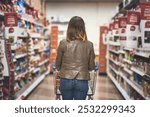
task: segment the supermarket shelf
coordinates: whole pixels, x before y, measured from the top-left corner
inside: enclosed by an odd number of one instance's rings
[[[124,72],[125,70],[128,74],[133,75],[133,71],[129,70],[131,69],[125,68],[124,67]]]
[[[38,33],[35,33],[31,32],[33,33],[29,33],[31,38],[43,38],[45,37],[40,35],[42,34]]]
[[[119,65],[120,65],[120,63],[110,58],[108,59],[114,63],[114,64]]]
[[[109,45],[118,46],[120,46],[120,43],[118,42],[109,41]]]
[[[16,55],[15,59],[16,58],[17,59],[22,58],[27,56],[27,54],[19,54],[21,55]]]
[[[150,78],[150,75],[146,74],[144,75]]]
[[[11,50],[16,50],[18,48],[15,46],[11,46]]]
[[[121,50],[117,51],[121,54],[125,54],[125,51]]]
[[[133,62],[129,61],[131,60],[123,59],[123,61],[129,64],[133,64]]]
[[[143,97],[146,99],[150,99],[149,98],[144,96],[142,89],[143,88],[139,85],[135,83],[133,83],[135,82],[130,80],[124,75],[122,74],[124,73],[120,73],[120,76],[133,88]]]
[[[15,75],[15,80],[16,80],[21,77],[22,77],[28,73],[27,71],[25,72],[24,72],[16,76]]]
[[[36,50],[40,49],[40,46],[38,45],[36,46],[34,46],[34,50]]]
[[[130,51],[134,51],[133,50],[132,48],[124,48],[124,50]]]
[[[115,79],[109,72],[108,75],[112,81],[118,89],[122,95],[126,100],[130,100],[130,97],[129,96],[126,92],[119,84]]]
[[[111,52],[119,55],[119,52],[115,50],[108,50]]]
[[[31,72],[36,68],[30,68],[29,72]]]
[[[131,67],[131,70],[136,73],[142,76],[146,75],[145,74],[144,72],[134,67]]]
[[[33,71],[33,73],[37,73],[36,72],[40,71],[40,68],[35,68]]]
[[[21,100],[24,99],[28,94],[29,96],[29,94],[41,81],[45,78],[45,74],[42,75],[35,80],[32,85],[30,85],[22,94],[21,93],[17,99],[17,100]]]
[[[36,53],[33,51],[28,54],[30,55],[34,55]]]
[[[0,58],[3,58],[5,56],[1,55],[0,54]]]
[[[0,77],[0,80],[4,80],[4,77]]]
[[[110,65],[109,66],[118,76],[119,72],[117,70]]]
[[[136,50],[141,51],[150,51],[150,48],[136,48]]]
[[[50,60],[48,59],[45,60],[39,63],[39,67],[40,66],[48,62]]]
[[[136,56],[140,56],[146,58],[150,58],[150,54],[142,52],[136,52],[135,54]]]
[[[50,70],[49,70],[44,74],[46,75],[50,74]]]
[[[124,67],[126,66],[122,63],[120,63],[121,68],[122,67]]]
[[[31,18],[27,18],[27,16],[25,16],[21,15],[21,19],[35,24],[36,25],[43,26],[41,27],[45,26],[41,23],[36,22],[33,18],[29,17]]]

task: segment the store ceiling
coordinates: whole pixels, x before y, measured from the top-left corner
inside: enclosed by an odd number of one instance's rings
[[[121,2],[123,0],[45,0],[48,2]]]

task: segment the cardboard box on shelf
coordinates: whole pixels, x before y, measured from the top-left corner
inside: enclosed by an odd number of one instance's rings
[[[140,4],[141,12],[141,21],[140,25],[142,37],[142,44],[144,48],[149,48],[150,46],[150,3],[148,2],[144,3],[142,3]]]
[[[126,32],[127,18],[125,17],[120,17],[119,20],[119,28],[120,42],[121,48],[124,48],[126,44],[127,37],[126,36]]]
[[[135,11],[128,11],[127,18],[127,31],[126,35],[127,35],[126,47],[129,48],[137,48],[138,39],[139,35],[140,37],[141,35],[139,28],[140,18],[140,13]]]

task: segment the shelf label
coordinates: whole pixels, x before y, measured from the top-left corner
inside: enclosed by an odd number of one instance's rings
[[[135,25],[139,25],[140,19],[140,13],[138,12],[132,11],[128,11],[127,20],[127,24]]]
[[[18,23],[17,22],[17,14],[15,13],[5,13],[5,18],[4,23],[5,27],[16,27]]]
[[[142,3],[144,4],[140,4],[141,10],[141,18],[144,20],[150,20],[150,3]]]

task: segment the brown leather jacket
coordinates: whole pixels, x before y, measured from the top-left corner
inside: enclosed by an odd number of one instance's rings
[[[90,78],[89,70],[90,71],[95,69],[95,65],[94,58],[95,60],[95,55],[93,47],[93,43],[89,41],[84,41],[84,42],[77,40],[72,41],[68,42],[66,40],[62,40],[59,45],[57,53],[56,64],[56,68],[59,72],[59,76],[63,78],[69,79],[73,79],[75,78],[79,80],[89,80]]]

